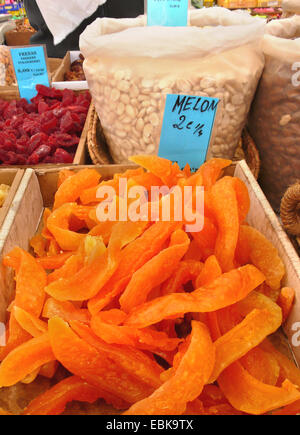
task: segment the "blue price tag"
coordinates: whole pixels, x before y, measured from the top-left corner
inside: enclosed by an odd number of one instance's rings
[[[11,54],[14,67],[19,88],[21,98],[25,98],[29,101],[37,95],[36,86],[38,84],[50,87],[45,50],[44,46],[28,46],[30,47],[16,48],[11,48]]]
[[[194,96],[176,95],[167,95],[163,122],[160,141],[159,156],[178,163],[182,170],[188,163],[194,172],[206,161],[208,149],[211,141],[213,129],[218,107],[220,100],[214,98]]]
[[[183,27],[188,25],[189,0],[147,0],[147,8],[148,26],[158,26],[179,27]]]

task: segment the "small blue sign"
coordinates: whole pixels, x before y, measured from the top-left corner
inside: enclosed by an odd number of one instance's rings
[[[21,98],[25,98],[29,101],[37,95],[36,85],[43,85],[50,87],[45,50],[45,46],[28,46],[30,47],[16,48],[11,48],[11,54]]]
[[[157,26],[180,27],[184,27],[188,25],[189,0],[147,0],[147,8],[148,26]]]
[[[182,170],[188,163],[193,171],[197,171],[202,164],[206,161],[208,149],[211,141],[213,129],[218,107],[220,100],[215,98],[183,95],[177,95],[167,95],[163,122],[160,143],[159,156],[178,163]]]

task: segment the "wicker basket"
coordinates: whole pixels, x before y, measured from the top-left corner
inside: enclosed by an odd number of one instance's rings
[[[98,115],[94,106],[90,112],[88,124],[88,149],[91,159],[94,164],[114,164],[107,145]],[[247,162],[256,179],[258,179],[260,168],[260,159],[258,151],[256,148],[255,144],[248,131],[245,129],[235,156],[234,160],[237,161],[245,159]]]
[[[290,235],[295,236],[299,246],[300,246],[300,180],[295,185],[291,186],[287,191],[282,201],[281,206],[281,217],[283,225],[286,230]]]

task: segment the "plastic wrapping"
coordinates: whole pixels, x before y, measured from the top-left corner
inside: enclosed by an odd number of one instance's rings
[[[261,177],[261,184],[274,209],[279,213],[281,200],[288,187],[296,182],[300,175],[300,65],[299,61],[300,43],[300,16],[294,16],[293,18],[283,20],[277,23],[271,23],[267,27],[267,34],[264,41],[264,50],[266,58],[266,65],[251,112],[249,122],[249,128],[252,135],[260,152],[262,164]]]
[[[146,16],[141,16],[136,19],[117,20],[106,18],[97,20],[82,34],[80,42],[81,50],[86,59],[84,65],[85,72],[113,159],[118,163],[125,163],[130,155],[143,153],[154,154],[158,151],[166,94],[187,94],[195,96],[209,96],[221,99],[220,109],[216,122],[216,133],[209,157],[214,156],[232,158],[234,154],[247,118],[248,113],[264,64],[264,60],[260,44],[265,30],[265,22],[251,17],[245,12],[230,12],[222,7],[190,11],[191,27],[146,27]]]

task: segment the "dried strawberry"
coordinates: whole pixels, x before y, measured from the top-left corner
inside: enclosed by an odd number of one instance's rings
[[[40,103],[39,101],[38,108],[38,113],[41,114],[42,114],[48,111],[49,109],[49,107],[45,102],[41,101]]]
[[[60,129],[62,133],[68,133],[72,131],[74,127],[74,123],[71,112],[70,111],[66,111],[68,112],[61,118]]]
[[[49,146],[45,145],[41,145],[38,149],[34,151],[28,159],[28,164],[33,164],[35,165],[39,163],[46,157],[51,153],[51,149]]]
[[[65,107],[67,107],[73,104],[74,102],[74,97],[75,95],[73,91],[66,89],[62,91],[63,98],[62,99],[62,105]]]
[[[45,86],[41,85],[37,85],[36,88],[38,92],[38,96],[39,95],[46,97],[57,99],[62,97],[62,92],[53,88],[49,88]]]
[[[68,153],[68,152],[61,148],[58,148],[55,153],[54,156],[54,163],[58,163],[56,164],[63,163],[69,163],[69,164],[73,163],[74,157],[75,156]]]
[[[34,135],[33,135],[30,140],[29,142],[28,151],[28,155],[31,155],[39,146],[44,145],[48,143],[49,136],[44,133],[38,133]]]
[[[62,91],[41,86],[37,86],[38,95],[29,103],[23,99],[16,101],[0,101],[0,164],[13,165],[22,165],[26,163],[32,165],[40,163],[72,163],[86,119],[91,97],[89,93],[82,93],[77,95],[71,90]]]

